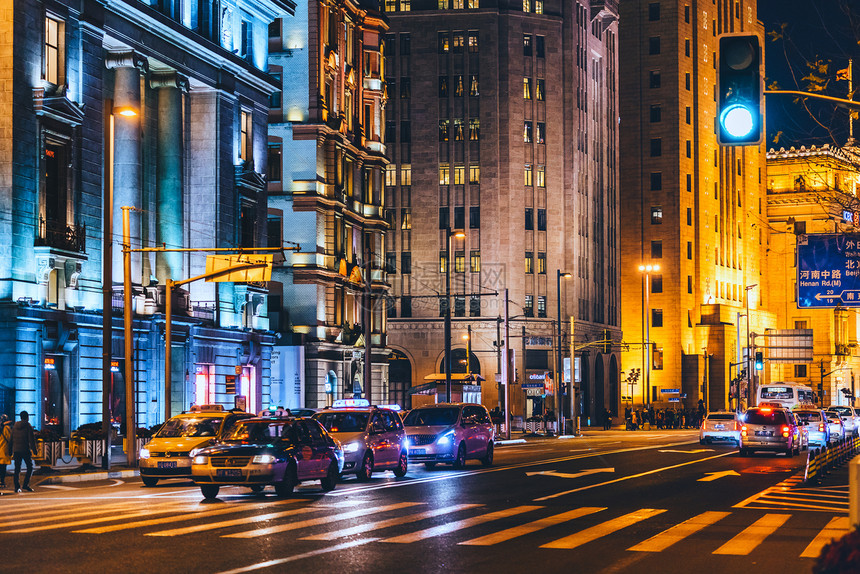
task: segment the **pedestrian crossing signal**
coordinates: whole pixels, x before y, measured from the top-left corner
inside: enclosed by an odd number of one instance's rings
[[[718,142],[724,146],[758,145],[762,139],[762,104],[761,50],[758,37],[754,35],[730,35],[721,37],[719,42],[718,91]]]

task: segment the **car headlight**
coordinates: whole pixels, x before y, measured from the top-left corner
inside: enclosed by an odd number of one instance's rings
[[[139,452],[139,458],[142,459],[146,459],[150,458],[150,453],[149,449],[145,448],[141,448]]]
[[[343,446],[343,449],[344,453],[353,453],[358,452],[358,451],[360,447],[360,443],[358,442],[352,442]]]
[[[195,455],[192,460],[192,464],[197,465],[204,465],[208,463],[208,457],[204,455]]]
[[[408,438],[403,440],[403,447],[405,448],[409,448],[410,446],[410,442]]]
[[[454,434],[453,430],[440,436],[437,440],[437,445],[446,445],[451,444],[452,439]]]
[[[192,449],[189,453],[190,458],[195,458],[203,449],[202,447]]]
[[[264,454],[262,455],[255,455],[252,460],[252,463],[257,464],[273,464],[276,460],[275,456],[268,454]]]

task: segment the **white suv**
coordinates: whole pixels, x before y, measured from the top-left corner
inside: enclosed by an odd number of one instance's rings
[[[838,415],[842,419],[845,429],[846,436],[856,436],[858,433],[858,422],[853,408],[846,406],[831,406],[826,409],[826,413]]]
[[[438,463],[451,463],[456,468],[464,468],[467,459],[479,459],[485,467],[492,465],[494,448],[494,428],[488,411],[483,405],[470,403],[441,403],[416,408],[410,411],[404,420],[407,439],[409,461],[423,462],[427,468],[432,468]]]

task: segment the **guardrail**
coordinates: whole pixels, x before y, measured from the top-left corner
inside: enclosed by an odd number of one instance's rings
[[[807,461],[804,476],[804,484],[817,483],[823,475],[827,474],[830,470],[847,462],[856,454],[860,451],[860,437],[852,437],[819,449],[809,449],[807,457]]]

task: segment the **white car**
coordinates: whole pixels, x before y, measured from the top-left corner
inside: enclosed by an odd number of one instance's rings
[[[854,411],[850,406],[832,406],[827,408],[828,417],[832,414],[837,415],[842,419],[845,429],[845,434],[848,436],[854,436],[858,434],[858,426],[860,426],[860,422],[856,419]]]
[[[730,442],[737,446],[740,444],[740,431],[742,425],[736,412],[718,411],[720,412],[711,412],[707,414],[700,428],[700,435],[699,440],[700,444],[710,444],[713,442]]]
[[[815,408],[804,408],[793,411],[800,425],[804,425],[808,431],[808,444],[823,447],[827,446],[830,441],[830,429],[827,420],[827,416],[822,410]]]
[[[439,463],[449,463],[459,469],[464,467],[467,459],[479,459],[485,467],[492,465],[494,449],[494,428],[487,410],[483,405],[468,403],[441,403],[416,408],[410,411],[403,421],[407,436],[409,462],[423,462],[428,469]]]
[[[827,420],[830,433],[830,443],[841,441],[846,436],[846,430],[842,419],[836,413],[827,412]]]

